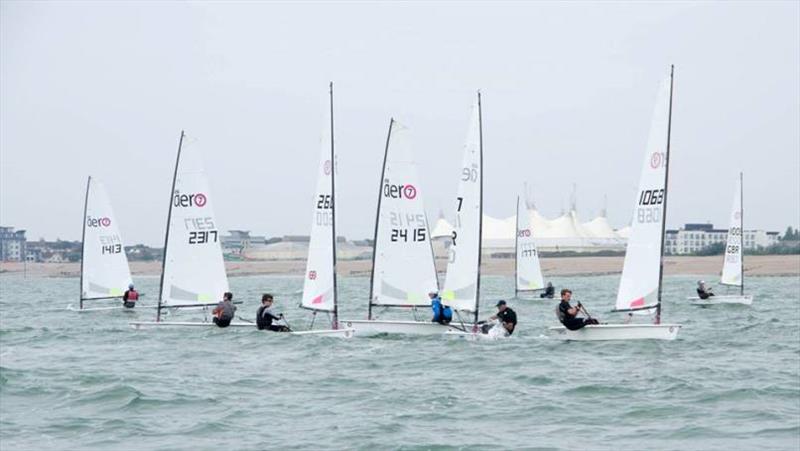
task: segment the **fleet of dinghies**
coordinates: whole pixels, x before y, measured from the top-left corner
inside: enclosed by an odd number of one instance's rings
[[[300,307],[311,312],[310,330],[292,331],[288,334],[345,337],[387,334],[440,335],[471,339],[497,339],[508,335],[499,323],[487,332],[479,327],[481,246],[483,207],[483,149],[481,96],[479,91],[471,113],[454,204],[455,213],[441,302],[452,309],[455,317],[449,325],[426,320],[431,302],[427,294],[439,291],[430,230],[408,128],[390,119],[379,186],[370,287],[366,319],[339,321],[336,263],[336,184],[337,164],[334,135],[333,83],[329,89],[330,109],[322,134],[308,255]],[[553,338],[583,341],[607,340],[676,339],[681,324],[662,324],[662,288],[665,226],[667,213],[674,68],[659,90],[646,149],[614,312],[624,314],[624,321],[616,324],[588,324],[575,331],[561,326],[548,328]],[[208,180],[197,145],[181,131],[170,196],[160,286],[155,321],[131,321],[132,328],[216,326],[207,320],[209,309],[217,305],[229,288]],[[119,301],[132,280],[120,233],[103,184],[89,176],[84,209],[79,312],[118,309],[123,305],[108,305],[110,301]],[[742,173],[736,188],[720,283],[739,288],[739,294],[688,298],[693,304],[751,304],[752,296],[744,294],[742,242],[743,219],[742,196]],[[515,294],[544,289],[541,266],[526,205],[516,199]],[[385,311],[401,309],[414,315],[408,320],[378,319]],[[328,329],[313,329],[317,316],[324,313],[330,325]],[[229,326],[254,328],[253,322],[232,322]],[[196,314],[184,320],[171,320],[189,310]],[[425,319],[417,319],[418,308],[425,312]]]
[[[751,305],[753,300],[752,295],[744,295],[743,255],[743,176],[741,172],[734,193],[734,198],[723,261],[723,266],[720,284],[739,288],[739,294],[714,295],[704,299],[696,296],[688,298],[692,303],[698,305],[737,304]]]

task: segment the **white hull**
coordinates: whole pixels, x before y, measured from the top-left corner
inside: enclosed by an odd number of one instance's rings
[[[601,325],[588,325],[583,328],[576,331],[567,330],[564,326],[553,327],[549,327],[550,335],[558,339],[581,341],[629,340],[646,340],[650,339],[665,340],[675,340],[682,325],[676,324],[605,324]]]
[[[100,307],[87,307],[82,309],[73,307],[73,304],[68,304],[66,308],[67,310],[81,313],[88,312],[108,311],[115,310],[120,310],[132,312],[137,309],[141,309],[156,308],[155,306],[139,306],[132,308],[127,308],[121,305],[108,306]]]
[[[510,337],[500,325],[492,327],[486,334],[479,331],[474,331],[466,332],[458,330],[449,330],[445,332],[444,336],[448,338],[461,339],[472,341],[493,341],[505,339]]]
[[[716,295],[705,299],[701,299],[698,297],[688,297],[687,299],[694,305],[706,306],[709,305],[735,304],[748,305],[752,304],[753,299],[752,295]]]
[[[453,323],[449,326],[433,322],[409,321],[373,320],[345,320],[341,323],[346,327],[354,329],[356,336],[368,336],[382,334],[432,335],[441,335],[450,330],[457,330],[461,327],[461,323]],[[466,324],[466,329],[471,330],[472,324]]]
[[[210,322],[172,321],[163,321],[157,322],[152,321],[148,322],[129,322],[130,327],[137,330],[155,328],[208,327],[219,328],[214,323]],[[354,330],[350,328],[339,329],[298,331],[289,332],[288,335],[315,336],[325,336],[345,338],[351,338],[354,334]],[[255,330],[255,323],[233,322],[226,328],[247,328]]]

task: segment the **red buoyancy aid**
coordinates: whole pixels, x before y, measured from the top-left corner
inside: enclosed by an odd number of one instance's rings
[[[127,301],[131,302],[132,301],[134,302],[138,300],[139,296],[138,292],[134,290],[128,290],[127,295]]]

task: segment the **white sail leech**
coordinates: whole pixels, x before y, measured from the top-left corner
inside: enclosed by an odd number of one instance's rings
[[[660,268],[662,253],[663,216],[666,184],[668,129],[671,85],[669,76],[662,84],[658,95],[647,146],[635,205],[630,236],[628,240],[621,279],[616,302],[616,310],[637,309],[644,309],[657,306],[660,280]]]
[[[224,292],[230,291],[221,248],[221,238],[214,213],[208,180],[196,143],[184,136],[176,169],[169,224],[168,239],[165,251],[161,297],[161,306],[179,305],[184,306],[209,304],[221,300]]]
[[[375,254],[372,276],[373,293],[371,301],[373,305],[429,306],[430,302],[427,293],[438,290],[438,283],[431,245],[429,229],[423,201],[423,191],[418,183],[416,163],[413,157],[408,129],[392,119],[387,144],[376,229]]]
[[[87,186],[82,249],[81,299],[121,297],[132,280],[128,262],[116,219],[104,186],[99,180],[89,177]]]
[[[481,247],[482,193],[482,172],[480,116],[480,96],[477,103],[473,105],[469,130],[464,148],[463,162],[460,174],[458,193],[455,204],[456,210],[445,283],[442,298],[444,304],[456,310],[476,312],[478,308],[479,292],[479,267]]]

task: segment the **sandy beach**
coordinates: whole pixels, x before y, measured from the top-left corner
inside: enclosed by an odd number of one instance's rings
[[[591,275],[619,273],[622,268],[624,256],[612,257],[569,257],[545,258],[541,260],[543,272],[547,275]],[[752,276],[800,276],[800,255],[764,255],[762,256],[746,256],[745,261],[745,274]],[[226,268],[229,276],[261,275],[302,275],[306,264],[304,260],[284,260],[280,261],[227,261]],[[34,263],[0,262],[0,273],[4,276],[53,277],[79,277],[80,263]],[[669,275],[710,275],[719,274],[721,270],[721,256],[697,257],[674,257],[666,257],[665,273]],[[514,275],[514,259],[483,258],[482,263],[482,275]],[[338,269],[341,275],[370,275],[371,260],[339,261]],[[130,263],[133,274],[139,276],[155,276],[160,274],[161,263],[153,261],[144,262],[139,261]],[[446,265],[446,261],[437,259],[437,270],[444,272]]]

